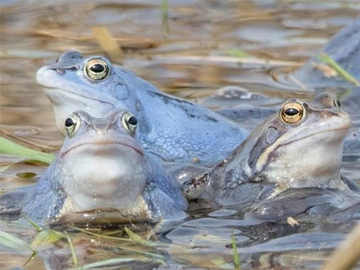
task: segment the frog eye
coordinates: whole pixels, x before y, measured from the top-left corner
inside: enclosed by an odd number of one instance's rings
[[[130,135],[134,135],[136,127],[138,123],[137,118],[133,115],[130,113],[125,113],[122,118],[122,124],[124,128],[128,131]]]
[[[289,102],[282,106],[280,113],[281,114],[281,118],[285,123],[290,124],[296,123],[303,119],[303,118],[305,115],[305,109],[303,105],[301,103],[297,102]]]
[[[107,62],[100,58],[95,58],[88,60],[85,65],[84,68],[85,75],[92,80],[99,81],[104,79],[108,76],[109,72],[109,67],[107,63]]]
[[[75,135],[78,130],[80,126],[80,118],[75,114],[71,114],[65,121],[65,129],[67,133],[70,138]]]

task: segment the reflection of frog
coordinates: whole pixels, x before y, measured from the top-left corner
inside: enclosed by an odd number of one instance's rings
[[[95,117],[104,117],[119,109],[125,109],[135,115],[139,120],[140,124],[136,135],[146,151],[166,161],[187,162],[197,161],[204,165],[212,165],[223,158],[245,139],[248,132],[235,123],[208,109],[185,100],[168,95],[159,91],[153,86],[122,67],[111,64],[105,57],[95,56],[84,58],[79,52],[69,51],[63,54],[54,65],[42,67],[37,73],[37,81],[44,86],[45,93],[50,99],[54,108],[57,126],[64,132],[63,123],[66,117],[75,110],[85,110]]]
[[[342,157],[342,147],[344,138],[348,132],[351,121],[347,113],[340,109],[335,99],[325,93],[317,96],[311,104],[294,99],[289,100],[282,105],[279,112],[271,116],[253,131],[246,140],[225,159],[208,172],[184,183],[184,190],[188,197],[208,199],[222,205],[236,204],[254,201],[259,195],[263,198],[272,197],[289,188],[303,188],[307,187],[328,188],[343,190],[347,190],[352,183],[342,180],[339,173]]]
[[[21,212],[35,221],[44,223],[58,221],[109,223],[147,221],[156,222],[161,219],[170,220],[178,220],[187,216],[183,211],[187,208],[187,203],[174,179],[167,175],[160,165],[150,159],[134,136],[137,123],[137,119],[129,113],[122,111],[113,114],[106,118],[94,118],[82,111],[77,111],[65,120],[65,128],[68,135],[58,155],[37,184],[19,189],[4,195],[0,198],[0,212],[2,216],[17,215]]]

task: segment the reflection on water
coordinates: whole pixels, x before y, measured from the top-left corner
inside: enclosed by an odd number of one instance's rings
[[[87,54],[105,54],[91,32],[93,26],[107,26],[120,46],[122,54],[111,61],[123,64],[164,91],[199,102],[214,109],[225,110],[239,105],[234,96],[229,99],[210,97],[220,87],[232,85],[243,88],[252,93],[261,93],[266,97],[244,102],[244,105],[274,110],[288,97],[310,98],[309,92],[299,89],[290,89],[274,80],[274,74],[297,68],[342,27],[358,15],[360,4],[355,1],[319,1],[312,3],[301,1],[169,1],[168,35],[162,22],[161,1],[76,1],[28,1],[1,1],[1,32],[0,69],[1,110],[0,119],[2,131],[26,141],[37,149],[54,150],[62,144],[62,138],[55,126],[51,105],[35,81],[35,71],[42,65],[53,62],[64,50],[75,49]],[[242,268],[273,267],[277,265],[317,268],[332,249],[344,237],[340,234],[318,236],[320,245],[300,250],[305,244],[288,240],[287,245],[277,244],[277,251],[251,249],[251,244],[264,242],[276,237],[308,231],[313,228],[311,223],[293,227],[287,224],[265,224],[248,226],[236,217],[236,211],[229,209],[216,209],[207,213],[193,213],[193,219],[187,221],[159,239],[164,244],[153,247],[138,243],[128,244],[80,232],[72,233],[79,263],[88,263],[114,258],[134,258],[129,262],[121,262],[123,267],[146,268],[157,266],[164,269],[173,268],[233,268],[233,253],[230,236],[234,235],[241,255]],[[0,158],[1,165],[15,164],[1,173],[1,191],[32,183],[40,177],[45,167],[24,163],[13,164],[20,160],[3,154]],[[65,241],[56,244],[40,248],[40,255],[27,265],[29,269],[60,269],[67,268],[72,263],[69,248]],[[343,169],[343,174],[359,182],[360,154],[349,145],[345,150]],[[0,260],[0,269],[16,267],[24,264],[30,253],[19,254],[10,249],[2,249]],[[30,242],[37,232],[1,225],[0,229],[20,234],[23,240]],[[354,129],[349,136],[359,140],[360,112],[358,108],[351,111]],[[259,123],[250,119],[238,119],[251,129]],[[33,172],[37,175],[32,178],[24,178],[26,172]],[[245,53],[240,59],[236,52]],[[315,252],[321,245],[322,250]]]

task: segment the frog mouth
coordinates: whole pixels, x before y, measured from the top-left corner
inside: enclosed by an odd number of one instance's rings
[[[321,131],[317,132],[313,132],[309,134],[304,136],[300,136],[300,137],[280,144],[280,146],[288,145],[296,142],[310,138],[318,135],[331,132],[332,133],[343,133],[345,134],[349,129],[349,125],[344,125],[344,126],[339,128],[325,129]],[[340,137],[337,138],[340,139]],[[344,136],[345,138],[345,135]]]
[[[105,142],[97,142],[81,143],[74,146],[70,148],[65,151],[60,153],[60,156],[61,158],[68,154],[70,152],[74,150],[82,147],[91,146],[104,146],[117,145],[124,146],[130,149],[131,149],[143,157],[144,155],[143,151],[129,144],[123,142],[115,141],[107,141]]]
[[[115,108],[114,104],[110,102],[100,99],[96,97],[92,97],[88,95],[85,95],[81,94],[71,91],[64,89],[53,87],[55,88],[49,87],[43,87],[43,90],[47,97],[48,96],[49,97],[51,101],[56,101],[54,102],[58,101],[54,98],[53,93],[64,92],[68,94],[68,95],[72,95],[78,97],[79,97],[85,100],[89,100],[97,102],[108,105],[109,106],[112,108]],[[72,100],[76,101],[76,99],[69,98]]]

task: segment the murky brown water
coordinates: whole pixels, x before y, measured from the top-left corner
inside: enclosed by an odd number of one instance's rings
[[[92,31],[93,26],[106,26],[122,47],[122,55],[112,58],[113,62],[121,63],[164,91],[205,104],[215,109],[228,107],[232,104],[218,100],[203,102],[205,98],[221,87],[232,85],[240,86],[252,92],[260,92],[276,98],[275,105],[286,97],[307,97],[307,92],[292,91],[273,80],[271,74],[297,68],[304,62],[334,34],[359,14],[360,6],[359,1],[283,1],[277,0],[255,1],[169,1],[168,34],[162,19],[161,1],[65,1],[8,1],[1,1],[1,22],[0,77],[1,103],[0,122],[2,131],[29,142],[34,148],[52,151],[61,145],[62,137],[55,126],[51,105],[35,81],[35,74],[38,68],[45,64],[52,63],[64,50],[75,49],[87,54],[104,54]],[[233,269],[233,254],[231,246],[231,235],[233,234],[239,247],[269,239],[277,235],[286,235],[296,230],[288,225],[263,227],[247,227],[234,218],[229,218],[234,212],[228,209],[219,209],[205,216],[195,213],[193,218],[162,237],[161,242],[173,243],[155,247],[142,244],[131,244],[81,233],[71,233],[80,265],[112,258],[135,258],[133,262],[118,264],[107,269],[136,268],[146,269],[158,266],[163,269],[186,269],[209,268]],[[286,267],[303,266],[309,268],[317,268],[329,253],[330,247],[320,251],[291,249],[286,252],[266,252],[254,257],[244,254],[240,255],[243,267],[268,268],[278,264]],[[27,269],[57,269],[71,265],[71,257],[66,241],[41,248],[38,256],[28,264]],[[19,163],[0,173],[0,190],[10,190],[22,185],[32,183],[40,177],[46,167]],[[22,266],[30,255],[5,249],[0,252],[0,269]],[[360,181],[360,152],[346,156],[342,172],[350,178]],[[5,231],[21,233],[23,239],[30,242],[37,232],[1,226]],[[9,165],[22,159],[1,155],[0,165]],[[240,59],[232,55],[235,50],[242,50],[250,55]],[[19,178],[23,172],[36,172],[36,178]],[[354,127],[360,127],[359,112],[353,115]],[[256,124],[250,121],[244,124],[251,128]],[[147,252],[156,254],[160,257],[143,255]]]

